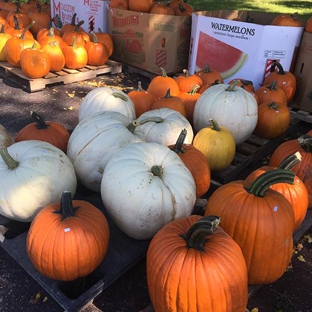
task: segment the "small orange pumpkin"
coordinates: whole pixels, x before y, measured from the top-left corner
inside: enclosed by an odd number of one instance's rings
[[[88,55],[88,60],[87,64],[97,66],[104,65],[108,60],[109,53],[107,48],[103,43],[99,42],[98,41],[96,34],[93,32],[91,32],[90,35],[92,39],[92,41],[90,41],[86,42],[85,47],[86,50]]]
[[[303,22],[300,18],[297,12],[296,12],[292,14],[280,14],[274,18],[274,19],[271,24],[271,25],[280,26],[302,27],[304,26]]]
[[[76,39],[75,35],[72,39],[72,44],[67,46],[63,49],[63,53],[65,58],[65,67],[69,68],[70,69],[78,69],[82,68],[86,66],[88,61],[88,54],[84,46],[85,45],[82,45],[76,44]]]
[[[193,88],[195,85],[199,85],[200,87],[203,85],[203,81],[202,80],[199,76],[194,74],[192,76],[187,69],[183,69],[183,74],[181,74],[174,78],[178,84],[180,92],[190,92]]]
[[[309,33],[312,33],[312,16],[310,17],[309,17],[306,23],[305,27],[305,31]]]
[[[272,101],[281,103],[287,106],[287,98],[284,90],[280,87],[278,85],[277,81],[273,81],[269,84],[263,85],[258,88],[255,92],[258,98],[259,104],[264,103],[262,102]]]
[[[223,83],[223,79],[221,75],[218,71],[211,69],[209,65],[207,63],[204,68],[195,73],[196,75],[200,77],[203,82],[203,85],[207,85],[210,86],[214,84],[217,80],[219,83]]]

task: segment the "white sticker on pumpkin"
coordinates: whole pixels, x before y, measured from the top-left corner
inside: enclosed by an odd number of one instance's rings
[[[69,232],[70,230],[70,228],[66,228],[65,227],[64,232]]]
[[[273,210],[274,212],[278,211],[278,207],[276,206],[274,206]]]

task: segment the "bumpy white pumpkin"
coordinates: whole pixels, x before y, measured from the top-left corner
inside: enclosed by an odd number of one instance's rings
[[[164,145],[152,142],[131,143],[115,154],[107,164],[103,176],[101,184],[101,196],[105,207],[116,225],[125,233],[129,236],[136,239],[149,239],[155,235],[157,231],[167,223],[178,218],[189,216],[192,212],[196,198],[196,188],[194,180],[190,172],[177,154]]]
[[[195,104],[193,116],[193,123],[195,132],[197,132],[203,128],[210,125],[209,119],[212,118],[219,124],[219,126],[227,128],[233,135],[237,145],[243,143],[253,132],[256,126],[258,118],[258,106],[256,101],[252,94],[240,87],[235,86],[235,83],[230,85],[226,84],[217,84],[205,90]]]
[[[4,146],[5,147],[7,147],[13,144],[14,142],[14,138],[12,137],[4,126],[0,124],[0,148]]]
[[[85,118],[94,114],[98,112],[105,111],[115,111],[119,112],[132,119],[135,119],[135,107],[133,102],[127,94],[117,88],[101,87],[91,90],[82,101],[79,108],[78,117],[79,122]]]
[[[140,115],[141,116],[137,119],[140,124],[139,127],[143,132],[146,138],[146,141],[159,143],[167,146],[175,143],[180,134],[183,129],[187,129],[187,135],[184,142],[186,144],[191,144],[194,136],[193,129],[191,125],[187,119],[180,113],[174,110],[167,108],[161,108],[148,111]],[[159,118],[159,122],[143,122],[147,119]]]
[[[6,148],[1,149],[0,166],[0,214],[10,219],[29,223],[42,208],[54,202],[60,201],[63,191],[70,191],[73,197],[76,191],[77,181],[74,168],[66,154],[49,143],[35,140],[28,140],[15,143]]]
[[[137,127],[133,126],[133,120],[126,116],[118,112],[108,111],[103,111],[82,120],[74,129],[69,139],[67,151],[67,155],[73,164],[79,181],[87,188],[96,192],[100,192],[100,185],[104,169],[109,159],[120,149],[130,143],[135,142],[144,141],[145,137],[142,131]]]

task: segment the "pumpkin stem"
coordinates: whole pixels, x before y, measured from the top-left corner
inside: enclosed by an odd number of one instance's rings
[[[80,20],[76,26],[74,31],[76,32],[80,32],[79,31],[80,26],[84,24],[84,20],[81,20],[81,22]]]
[[[137,91],[141,91],[139,92],[144,91],[145,91],[142,86],[142,85],[141,81],[138,81],[138,86]]]
[[[171,98],[172,97],[170,93],[170,87],[167,91],[165,96],[163,97],[166,98]]]
[[[128,101],[127,95],[126,97],[124,94],[117,92],[113,92],[112,95],[113,96],[116,98],[118,98],[126,102]]]
[[[167,74],[164,68],[160,67],[162,74],[161,76],[163,77],[167,77]]]
[[[142,120],[143,121],[133,120],[127,127],[127,128],[130,132],[134,133],[136,127],[148,122],[153,122],[160,123],[164,122],[164,119],[160,117],[148,117]]]
[[[76,19],[77,13],[74,13],[72,17],[70,25],[75,26],[76,26]]]
[[[270,70],[271,73],[275,71],[275,67],[279,68],[278,69],[278,74],[283,75],[285,75],[285,72],[282,65],[281,65],[279,61],[278,63],[275,59],[272,63]]]
[[[187,134],[187,130],[185,129],[183,129],[180,134],[177,140],[173,149],[174,152],[178,154],[181,153],[181,154],[185,152],[184,148],[183,150],[183,145]]]
[[[47,129],[48,127],[48,126],[45,122],[42,117],[35,112],[31,111],[30,114],[32,118],[36,123],[36,127],[38,130],[43,129]]]
[[[269,86],[266,87],[270,90],[277,90],[278,85],[277,81],[272,81]]]
[[[240,83],[242,83],[238,80],[234,80],[233,82],[229,84],[229,86],[224,90],[228,91],[232,92],[230,91],[235,91],[235,87]]]
[[[73,217],[75,217],[75,214],[79,207],[73,207],[72,202],[71,192],[69,191],[64,191],[61,198],[60,205],[60,210],[54,212],[54,213],[59,214],[61,214],[62,218],[62,222],[63,221],[68,218]]]
[[[17,19],[16,15],[13,16],[14,24],[14,29],[17,30],[21,30],[20,26],[19,25],[18,19]]]
[[[211,71],[210,67],[207,63],[204,68],[204,73],[210,73]]]
[[[154,176],[157,176],[161,178],[163,175],[163,170],[162,166],[156,165],[154,165],[153,167],[152,165],[151,172]]]
[[[282,169],[274,169],[276,170],[272,170],[264,172],[263,174],[256,178],[248,188],[246,188],[246,191],[251,194],[258,197],[264,197],[266,189],[267,190],[272,185],[278,183],[284,183],[293,184],[294,182],[295,173],[288,170]]]
[[[9,170],[13,170],[17,168],[19,164],[19,162],[18,162],[12,158],[8,151],[7,147],[2,147],[0,150],[0,155],[8,167]]]
[[[211,216],[206,216],[196,221],[188,230],[186,234],[181,236],[185,240],[187,244],[187,248],[193,248],[197,250],[202,251],[204,250],[204,246],[208,239],[207,236],[212,235],[214,234],[218,227],[222,219],[218,216],[209,215]]]
[[[303,149],[305,152],[312,153],[312,137],[309,135],[303,135],[301,136],[297,139],[300,145]]]
[[[188,69],[183,69],[184,76],[187,78],[188,77],[190,77],[190,73],[189,73]]]
[[[98,38],[94,32],[92,31],[91,30],[90,35],[91,37],[93,42],[96,43],[98,43]]]
[[[279,106],[280,105],[275,102],[273,100],[272,102],[268,104],[268,107],[271,109],[278,110]]]
[[[198,91],[200,88],[200,86],[198,85],[194,85],[189,93],[191,95],[195,95]]]
[[[209,120],[212,125],[212,129],[216,131],[221,131],[221,129],[219,125],[218,124],[214,119],[210,118]]]
[[[290,171],[296,165],[301,161],[302,157],[299,151],[298,151],[295,153],[290,155],[283,160],[278,167],[278,169],[285,169]]]
[[[29,30],[35,23],[35,21],[32,21],[29,25],[24,28],[21,34],[20,38],[23,39],[24,39],[25,35],[28,29]]]

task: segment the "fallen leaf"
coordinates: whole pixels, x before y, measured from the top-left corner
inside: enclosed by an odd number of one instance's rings
[[[303,244],[302,243],[298,243],[296,249],[297,247],[298,252],[299,251],[303,248]]]
[[[306,261],[302,255],[299,255],[298,258],[298,260],[302,262],[306,262]]]
[[[258,308],[254,308],[249,312],[258,312],[260,310]]]
[[[43,300],[42,301],[42,302],[46,302],[48,299],[48,297],[46,295]]]
[[[311,234],[307,234],[303,236],[305,237],[303,238],[307,239],[308,244],[309,243],[312,243],[312,235]]]
[[[64,92],[68,95],[66,96],[73,98],[75,95],[75,91],[74,91],[71,93],[70,93],[67,91]]]
[[[41,296],[41,294],[39,293],[37,293],[34,299],[33,297],[30,301],[31,304],[37,304],[38,303]]]

